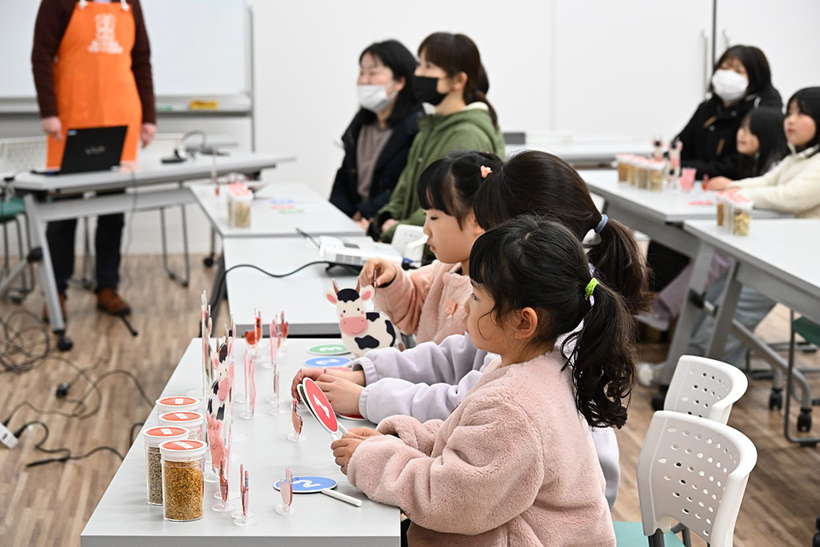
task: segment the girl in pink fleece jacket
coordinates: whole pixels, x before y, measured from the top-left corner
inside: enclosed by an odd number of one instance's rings
[[[474,290],[467,308],[467,329],[476,347],[499,355],[446,421],[433,420],[423,423],[410,417],[394,417],[383,420],[374,434],[360,428],[331,445],[337,462],[352,484],[372,499],[400,507],[412,522],[406,535],[410,545],[615,546],[615,537],[604,493],[604,483],[588,426],[623,426],[627,415],[623,402],[633,384],[632,320],[620,296],[591,277],[585,253],[575,236],[560,224],[526,215],[491,230],[478,239],[471,253],[470,274]],[[562,344],[574,344],[570,360],[556,344],[557,337],[583,322],[583,327]]]
[[[477,223],[473,209],[473,199],[483,181],[492,171],[500,169],[502,162],[495,154],[476,152],[454,152],[430,165],[421,175],[417,189],[421,206],[425,213],[424,233],[428,236],[427,244],[438,259],[431,264],[410,272],[398,268],[394,262],[375,258],[366,263],[360,275],[363,284],[377,286],[375,301],[376,308],[388,314],[398,328],[406,334],[415,334],[418,343],[430,341],[438,343],[448,336],[464,332],[464,304],[472,291],[468,275],[470,251],[475,241],[484,231]]]

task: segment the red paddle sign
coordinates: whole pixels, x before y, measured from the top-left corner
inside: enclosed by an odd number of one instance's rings
[[[331,405],[319,386],[311,378],[305,378],[302,382],[307,400],[305,402],[310,408],[317,419],[320,423],[331,435],[335,436],[340,430],[343,434],[347,433],[343,426],[338,423],[335,413]]]

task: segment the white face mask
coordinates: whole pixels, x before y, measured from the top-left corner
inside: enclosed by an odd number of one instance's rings
[[[749,83],[748,78],[730,70],[720,69],[713,74],[712,83],[715,94],[728,103],[734,102],[745,96]]]
[[[374,113],[378,113],[385,109],[393,100],[398,93],[394,91],[391,95],[387,95],[387,85],[357,85],[358,100],[361,107]]]

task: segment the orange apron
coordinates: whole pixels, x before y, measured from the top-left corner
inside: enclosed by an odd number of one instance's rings
[[[62,141],[57,141],[49,136],[47,140],[47,167],[54,168],[61,166],[67,130],[72,129],[124,125],[128,125],[121,161],[132,161],[136,159],[142,114],[142,108],[131,66],[131,53],[135,40],[135,24],[132,9],[125,9],[120,2],[105,3],[83,2],[84,6],[76,5],[60,45],[53,67],[56,98],[62,129]]]

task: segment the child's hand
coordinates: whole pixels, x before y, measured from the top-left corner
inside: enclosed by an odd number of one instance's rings
[[[297,387],[301,383],[304,378],[309,378],[316,382],[323,373],[323,369],[315,368],[301,368],[293,379],[291,390],[291,394],[294,399],[301,402],[298,392]]]
[[[379,258],[371,258],[366,263],[362,269],[359,278],[361,282],[362,286],[372,285],[376,287],[382,286],[390,283],[396,278],[398,271],[394,262]]]
[[[389,231],[391,228],[399,223],[397,220],[393,219],[388,219],[382,224],[381,228],[381,232],[383,233]]]
[[[322,374],[317,381],[317,385],[321,388],[336,412],[347,415],[359,414],[359,399],[364,387],[338,376],[327,374]]]
[[[364,440],[371,437],[378,436],[383,436],[383,434],[373,429],[366,427],[360,427],[356,428],[352,428],[348,429],[348,433],[347,437]]]
[[[331,444],[331,448],[335,457],[335,463],[340,466],[342,473],[346,475],[348,466],[353,454],[360,444],[365,441],[358,439],[345,437],[340,440],[335,441]]]
[[[726,177],[721,176],[719,177],[710,178],[705,185],[705,189],[713,191],[719,191],[723,190],[727,188],[729,184],[733,182],[732,180]]]

